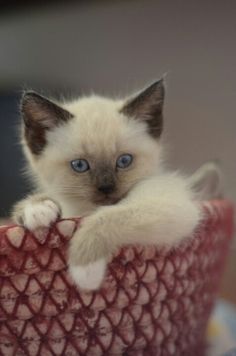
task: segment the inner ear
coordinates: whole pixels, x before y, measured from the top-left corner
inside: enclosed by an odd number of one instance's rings
[[[51,128],[69,120],[73,115],[58,105],[44,97],[32,91],[25,93],[22,98],[21,105],[21,110],[24,121],[27,126],[33,125],[37,125],[46,128]]]
[[[161,135],[163,128],[163,110],[165,91],[164,80],[162,79],[155,82],[145,89],[137,94],[126,102],[120,111],[127,116],[138,120],[146,122],[148,126],[149,132],[153,137],[157,138]]]
[[[29,148],[33,154],[40,154],[46,144],[46,131],[52,129],[66,122],[74,116],[63,108],[55,103],[40,95],[34,92],[30,91],[25,93],[22,98],[21,105],[21,112],[24,124],[24,135]]]

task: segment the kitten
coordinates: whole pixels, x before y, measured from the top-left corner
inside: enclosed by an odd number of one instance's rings
[[[37,184],[38,192],[15,205],[13,214],[14,220],[31,230],[52,224],[60,215],[64,217],[83,216],[81,227],[72,238],[69,250],[69,266],[72,277],[79,286],[86,289],[98,289],[103,279],[108,259],[118,247],[128,244],[152,244],[173,246],[192,233],[201,219],[199,200],[194,193],[194,187],[201,185],[206,175],[198,172],[194,177],[188,179],[175,172],[166,172],[162,165],[162,144],[160,139],[163,128],[164,80],[159,80],[132,97],[124,100],[114,100],[97,96],[85,97],[75,101],[61,104],[53,102],[33,92],[26,92],[22,99],[21,109],[23,121],[22,130],[22,145],[29,164],[31,173]]]

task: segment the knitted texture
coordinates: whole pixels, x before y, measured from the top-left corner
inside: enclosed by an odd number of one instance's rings
[[[103,355],[150,355],[200,356],[204,355],[206,325],[212,308],[216,292],[233,229],[233,209],[228,201],[211,201],[203,204],[205,219],[194,235],[174,249],[134,246],[123,248],[114,256],[108,267],[107,275],[101,289],[96,292],[80,292],[73,284],[67,272],[67,249],[69,240],[80,223],[79,219],[63,219],[50,228],[39,231],[34,235],[19,226],[4,226],[0,228],[0,355],[40,355],[44,356],[59,355],[73,356],[82,355],[96,356]]]

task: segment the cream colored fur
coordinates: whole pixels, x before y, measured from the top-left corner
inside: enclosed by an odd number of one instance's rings
[[[176,173],[169,173],[162,169],[161,160],[162,147],[160,140],[156,140],[149,135],[145,123],[127,117],[119,112],[123,102],[94,96],[85,98],[63,105],[75,117],[67,123],[48,132],[47,139],[48,143],[42,154],[36,157],[32,155],[27,145],[23,140],[24,149],[29,161],[33,176],[36,180],[41,194],[28,197],[16,205],[13,215],[18,222],[33,230],[41,226],[48,226],[56,220],[61,209],[62,217],[83,216],[82,225],[72,238],[69,251],[69,267],[73,278],[78,285],[86,289],[95,289],[99,287],[104,277],[106,263],[114,251],[121,246],[129,244],[149,244],[173,246],[179,243],[183,239],[191,235],[201,219],[199,204],[191,187],[197,183]],[[91,167],[101,164],[105,160],[113,164],[119,155],[125,153],[130,153],[135,157],[131,167],[119,172],[119,183],[115,198],[120,199],[115,205],[100,206],[94,202],[94,188],[87,173],[79,174],[73,171],[70,166],[70,161],[77,158],[86,158],[90,163]]]
[[[60,202],[63,216],[74,216],[90,214],[98,206],[92,202],[92,197],[94,193],[94,188],[90,181],[88,174],[78,174],[72,171],[69,162],[74,159],[79,158],[84,158],[88,159],[92,166],[102,164],[105,160],[114,162],[121,153],[131,153],[136,157],[131,167],[123,172],[119,172],[119,186],[116,195],[119,197],[126,194],[133,185],[144,178],[155,175],[160,171],[161,149],[160,143],[156,140],[152,139],[146,131],[146,124],[129,119],[123,115],[117,112],[123,103],[119,101],[93,96],[94,97],[85,98],[63,106],[68,110],[76,117],[63,126],[59,127],[48,133],[48,143],[47,147],[40,157],[36,159],[32,155],[27,145],[24,142],[24,148],[34,174],[42,191],[46,193],[51,197]]]

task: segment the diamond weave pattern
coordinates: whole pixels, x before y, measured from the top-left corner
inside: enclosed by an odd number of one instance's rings
[[[18,355],[42,356],[63,355],[68,356],[87,355],[92,356],[109,355],[158,356],[173,355],[200,356],[204,355],[205,342],[204,337],[207,322],[213,303],[220,276],[233,230],[233,207],[228,201],[213,201],[204,203],[202,208],[205,213],[204,221],[191,238],[172,250],[164,248],[132,246],[121,249],[113,258],[108,267],[107,275],[101,289],[96,292],[80,292],[73,284],[67,272],[67,249],[69,240],[80,223],[80,219],[68,219],[59,221],[49,229],[39,231],[33,235],[20,226],[4,226],[0,228],[0,355]]]

